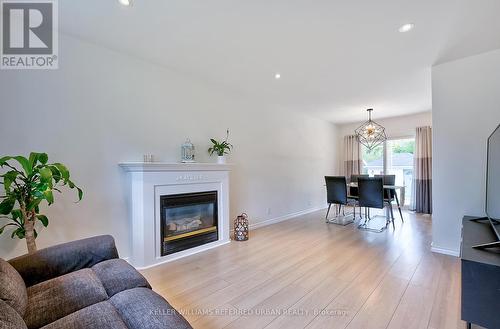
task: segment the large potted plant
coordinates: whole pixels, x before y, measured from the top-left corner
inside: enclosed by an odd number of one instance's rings
[[[229,128],[226,132],[226,137],[224,141],[220,142],[214,139],[210,139],[213,145],[208,149],[209,154],[212,155],[216,153],[218,157],[217,159],[217,163],[221,164],[225,164],[226,162],[226,155],[230,153],[230,152],[233,147],[228,141],[229,133]]]
[[[60,163],[48,163],[48,154],[31,152],[28,158],[21,156],[5,156],[0,158],[0,167],[7,170],[0,176],[2,180],[0,184],[4,187],[3,195],[0,191],[0,220],[8,220],[6,224],[0,225],[0,236],[7,227],[13,226],[12,238],[26,239],[28,253],[34,253],[37,249],[35,240],[38,234],[35,225],[38,220],[44,227],[48,227],[48,217],[40,213],[40,205],[45,201],[49,206],[54,203],[54,191],[61,193],[61,187],[66,186],[72,189],[76,189],[78,194],[78,202],[83,198],[83,191],[70,180],[70,173],[66,166]]]

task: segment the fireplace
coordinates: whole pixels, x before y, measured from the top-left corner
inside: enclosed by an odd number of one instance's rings
[[[229,243],[229,178],[232,165],[228,164],[200,163],[162,163],[158,162],[148,163],[127,162],[119,164],[127,173],[131,232],[130,255],[129,260],[136,268],[143,269],[208,250]],[[191,224],[183,226],[175,223],[184,216],[186,218],[194,218]],[[187,207],[198,204],[198,208]],[[198,216],[201,223],[197,222]],[[182,209],[184,214],[180,215]]]
[[[160,196],[160,217],[161,223],[160,227],[161,233],[161,256],[164,256],[195,247],[218,240],[218,212],[217,191],[210,191],[206,192],[201,192],[167,195]]]

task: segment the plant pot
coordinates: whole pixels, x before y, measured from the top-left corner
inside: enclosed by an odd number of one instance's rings
[[[226,164],[226,156],[217,156],[217,163],[220,164]]]

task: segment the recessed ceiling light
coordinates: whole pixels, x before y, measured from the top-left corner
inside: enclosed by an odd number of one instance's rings
[[[276,78],[274,79],[280,79],[281,78],[281,74],[280,73],[276,73],[274,77]]]
[[[119,3],[124,6],[131,6],[132,4],[132,0],[118,0]]]
[[[403,25],[397,30],[402,33],[403,33],[411,31],[414,27],[415,25],[411,23],[408,23]]]

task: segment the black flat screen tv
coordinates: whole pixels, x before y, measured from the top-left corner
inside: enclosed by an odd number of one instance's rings
[[[496,241],[482,244],[474,246],[474,248],[481,249],[500,248],[500,124],[488,138],[487,159],[486,190],[486,205],[485,209],[487,216],[486,218],[480,218],[475,221],[485,220],[489,223],[496,237]]]

